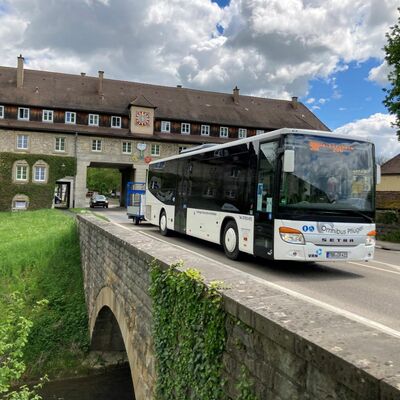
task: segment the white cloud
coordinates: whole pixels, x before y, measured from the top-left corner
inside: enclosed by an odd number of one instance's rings
[[[23,53],[31,67],[74,73],[84,71],[95,76],[98,69],[104,69],[107,77],[172,85],[180,83],[186,86],[219,91],[230,91],[237,84],[243,93],[274,97],[289,98],[293,95],[304,96],[308,93],[310,79],[317,78],[328,79],[333,73],[347,68],[346,62],[354,61],[361,62],[371,57],[383,58],[382,49],[385,42],[385,33],[396,20],[398,0],[233,0],[223,10],[209,0],[59,0],[50,2],[46,0],[4,0],[6,12],[0,13],[0,58],[2,64],[15,66],[17,54]],[[330,80],[333,98],[340,98],[340,90],[334,80]],[[380,74],[371,71],[371,79]],[[217,25],[223,28],[222,36],[217,29]]]
[[[378,66],[374,68],[373,68],[369,71],[368,80],[371,81],[375,82],[383,86],[387,85],[388,83],[388,79],[387,79],[390,69],[386,62],[384,61],[383,63]]]
[[[373,141],[375,143],[377,156],[387,158],[391,158],[400,152],[400,143],[397,137],[395,129],[390,125],[395,121],[394,117],[388,114],[376,113],[367,118],[354,121],[336,129],[333,133],[349,135]]]

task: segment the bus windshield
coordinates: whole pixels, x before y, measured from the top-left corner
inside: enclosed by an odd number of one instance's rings
[[[286,137],[285,148],[295,149],[295,169],[293,173],[282,173],[281,177],[279,197],[279,208],[307,209],[341,211],[349,210],[360,211],[373,211],[374,203],[373,188],[374,180],[373,175],[374,171],[373,164],[373,148],[371,143],[335,138],[323,137],[308,135],[291,135]]]

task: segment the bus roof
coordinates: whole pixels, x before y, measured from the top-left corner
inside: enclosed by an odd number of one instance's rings
[[[196,146],[201,148],[183,152],[179,154],[150,162],[150,165],[179,158],[184,158],[190,156],[207,152],[213,150],[217,150],[251,142],[256,141],[260,141],[266,139],[272,139],[287,134],[300,134],[317,136],[335,138],[365,142],[371,142],[371,140],[361,139],[354,136],[333,134],[331,131],[322,131],[301,129],[285,128],[280,129],[242,139],[232,141],[227,143],[204,146]]]

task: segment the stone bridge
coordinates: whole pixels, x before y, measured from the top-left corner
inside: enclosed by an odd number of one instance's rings
[[[391,400],[400,399],[400,338],[393,337],[284,293],[269,283],[212,260],[170,245],[165,242],[94,217],[79,215],[78,219],[86,300],[89,317],[89,326],[92,349],[103,351],[124,351],[128,357],[136,400],[154,399],[156,380],[156,363],[152,335],[152,305],[148,290],[150,282],[149,263],[156,258],[161,265],[168,266],[182,259],[184,266],[199,269],[207,282],[217,280],[224,281],[229,288],[222,291],[225,312],[244,324],[227,325],[227,342],[224,354],[224,375],[227,397],[231,399],[239,398],[237,386],[242,365],[247,366],[256,394],[260,400],[292,400],[296,399],[345,400]]]

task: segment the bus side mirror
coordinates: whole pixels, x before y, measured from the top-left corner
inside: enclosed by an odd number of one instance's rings
[[[283,172],[291,173],[294,172],[295,168],[295,151],[293,150],[285,150],[284,153],[283,168]]]
[[[376,164],[376,183],[379,184],[381,183],[381,166],[378,164]]]

